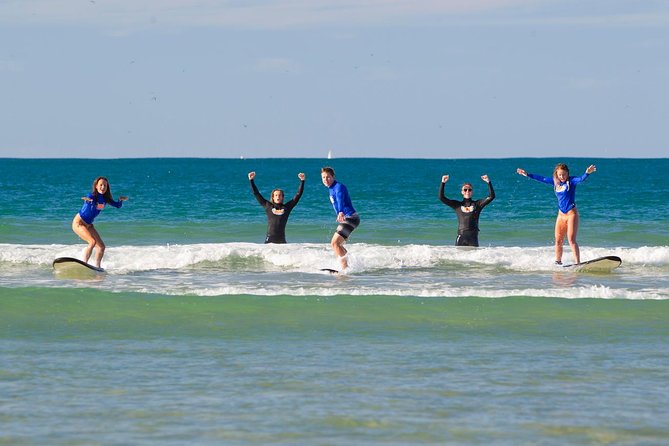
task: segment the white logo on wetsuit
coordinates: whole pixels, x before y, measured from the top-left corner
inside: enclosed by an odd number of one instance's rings
[[[565,190],[569,190],[569,182],[566,182],[566,183],[555,186],[555,191],[558,192],[564,192]]]
[[[469,213],[474,212],[475,208],[474,204],[469,206],[461,206],[461,209],[463,213]]]
[[[285,209],[281,208],[283,209],[272,208],[272,212],[274,215],[278,215],[280,216],[284,214],[285,213]]]

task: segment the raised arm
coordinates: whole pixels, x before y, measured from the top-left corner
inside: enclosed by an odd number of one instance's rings
[[[304,186],[305,182],[305,175],[304,173],[300,173],[299,172],[298,177],[300,179],[300,183],[297,190],[296,194],[293,198],[289,203],[296,205],[299,201],[303,193]]]
[[[442,176],[442,180],[440,185],[438,199],[443,203],[451,208],[455,208],[460,205],[460,201],[453,200],[446,197],[444,191],[446,182],[449,180],[449,175],[447,174]]]
[[[479,206],[482,208],[486,206],[488,204],[495,199],[495,193],[491,182],[488,176],[484,175],[480,177],[483,181],[487,183],[488,187],[488,195],[485,199],[479,200]]]
[[[254,181],[255,176],[255,172],[249,172],[248,177],[254,196],[261,206],[264,206],[267,201],[260,193]]]
[[[589,175],[595,172],[596,172],[596,166],[594,165],[590,165],[582,176],[578,177],[574,177],[572,180],[574,184],[577,184],[582,182],[586,180]]]
[[[530,173],[521,168],[518,168],[516,172],[521,175],[540,182],[553,185],[554,183],[553,179]]]

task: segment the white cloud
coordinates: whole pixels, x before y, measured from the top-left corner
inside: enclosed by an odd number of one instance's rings
[[[637,4],[640,10],[631,10],[630,3],[611,0],[594,1],[587,3],[558,0],[2,0],[0,4],[0,23],[11,25],[49,24],[95,26],[110,28],[116,32],[156,26],[175,27],[199,27],[203,26],[257,29],[277,29],[334,25],[343,26],[356,26],[382,24],[411,24],[417,21],[437,22],[453,18],[452,24],[509,26],[516,25],[629,26],[664,26],[669,24],[669,9],[661,3]]]
[[[509,7],[534,6],[556,0],[226,0],[15,0],[0,1],[0,22],[14,25],[47,23],[72,24],[117,27],[141,27],[155,25],[184,26],[211,26],[257,28],[280,28],[334,24],[356,25],[382,23],[403,23],[419,18],[431,18],[443,16],[495,11]]]

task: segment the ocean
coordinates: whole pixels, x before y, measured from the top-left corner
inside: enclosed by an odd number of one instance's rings
[[[181,444],[335,444],[666,445],[669,441],[669,198],[668,159],[146,159],[4,159],[0,159],[0,445]],[[517,166],[549,177],[556,162],[566,162],[575,176],[594,163],[598,170],[577,188],[576,199],[581,219],[578,237],[582,261],[610,254],[622,257],[622,266],[607,274],[573,273],[552,264],[556,200],[551,187],[515,174]],[[102,264],[108,274],[88,281],[54,275],[51,263],[57,256],[81,257],[84,244],[69,227],[95,177],[108,177],[114,197],[130,196],[121,209],[107,207],[94,223],[108,247]],[[437,199],[442,174],[450,174],[445,195],[456,198],[464,180],[473,183],[475,199],[488,194],[480,175],[488,174],[498,197],[481,212],[480,248],[455,248],[456,214]],[[329,164],[348,189],[362,222],[348,241],[350,271],[336,277],[319,269],[339,267],[329,244],[337,222],[319,171]],[[278,186],[290,200],[299,186],[298,172],[306,173],[305,193],[289,219],[286,245],[264,245],[266,217],[251,192],[246,174],[252,170],[265,198]],[[565,245],[564,263],[573,262],[569,245]]]

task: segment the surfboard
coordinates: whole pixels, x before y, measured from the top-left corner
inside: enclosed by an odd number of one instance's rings
[[[621,258],[617,256],[606,256],[575,264],[564,265],[564,268],[574,271],[583,272],[594,272],[598,273],[609,272],[618,267],[622,262]]]
[[[105,274],[105,270],[94,266],[75,258],[67,257],[61,257],[55,259],[52,264],[55,272],[60,275],[75,278],[96,277]]]
[[[339,271],[332,269],[327,268],[323,268],[319,270],[321,271],[328,272],[331,274],[338,274],[339,272]]]

